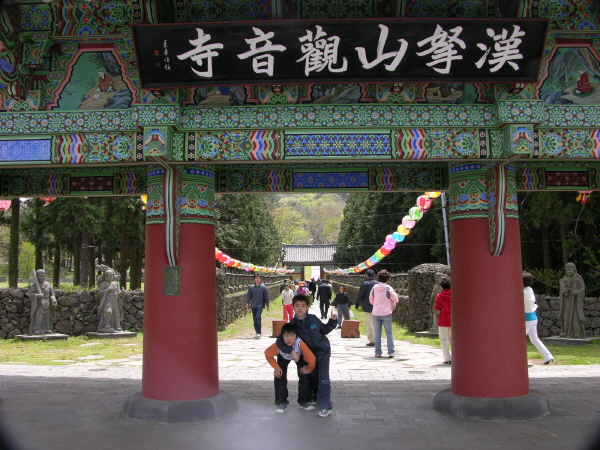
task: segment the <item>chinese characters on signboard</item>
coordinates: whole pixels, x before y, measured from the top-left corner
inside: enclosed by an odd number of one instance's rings
[[[143,88],[236,84],[268,84],[322,82],[397,82],[401,81],[468,82],[536,82],[547,30],[547,21],[530,19],[500,20],[398,19],[368,20],[281,21],[209,23],[177,25],[138,25],[133,28]]]

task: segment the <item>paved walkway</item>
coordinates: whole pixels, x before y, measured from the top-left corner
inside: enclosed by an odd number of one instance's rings
[[[221,450],[311,449],[336,450],[360,448],[381,450],[394,449],[584,449],[600,424],[600,366],[543,366],[534,364],[529,367],[531,388],[544,393],[550,401],[552,412],[545,418],[522,422],[482,422],[459,419],[441,414],[431,408],[434,395],[450,385],[450,368],[441,364],[442,351],[428,346],[397,342],[396,359],[374,359],[372,348],[364,346],[365,339],[342,339],[338,329],[329,334],[333,349],[331,371],[334,414],[327,418],[319,418],[314,411],[299,410],[293,398],[286,414],[276,414],[273,402],[272,371],[264,359],[263,350],[274,341],[270,338],[223,341],[219,345],[219,368],[221,388],[235,395],[240,406],[236,414],[207,423],[183,424],[153,424],[124,418],[120,412],[123,400],[128,396],[141,390],[141,356],[111,361],[96,359],[65,366],[0,365],[0,419],[19,450],[101,450],[105,449],[158,450]],[[296,379],[291,380],[290,392],[296,391]]]

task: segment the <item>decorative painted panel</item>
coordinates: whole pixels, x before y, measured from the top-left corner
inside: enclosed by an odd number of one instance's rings
[[[219,179],[218,183],[220,192],[292,192],[293,188],[292,169],[247,169],[245,170],[223,170],[219,172]]]
[[[164,169],[155,169],[148,170],[147,177],[147,191],[148,201],[146,207],[146,216],[148,225],[155,224],[160,224],[164,223],[165,217],[164,186],[163,188],[164,176]]]
[[[51,147],[52,141],[49,139],[37,139],[33,140],[0,140],[0,162],[33,161],[51,161]]]
[[[545,169],[541,168],[533,167],[524,167],[517,170],[517,182],[520,190],[543,190],[545,187]]]
[[[464,164],[452,166],[449,172],[450,190],[448,198],[449,200],[449,214],[450,220],[454,220],[470,218],[488,218],[488,195],[487,166],[480,164]]]
[[[540,158],[599,158],[600,148],[600,130],[578,129],[563,129],[540,130],[542,145],[540,149]]]
[[[478,158],[483,149],[484,155],[487,155],[487,148],[485,132],[480,140],[478,129],[461,129],[430,129],[426,130],[418,129],[402,129],[397,131],[397,136],[398,158],[405,159],[462,158]]]
[[[284,138],[285,146],[285,155],[286,159],[290,158],[339,157],[356,157],[360,156],[379,157],[391,157],[391,138],[390,133],[314,134],[292,134],[286,133]]]
[[[328,172],[294,172],[293,177],[293,184],[294,190],[311,189],[329,189],[366,190],[369,186],[369,175],[367,171],[361,172],[336,172],[330,171]]]
[[[171,129],[168,127],[152,127],[144,129],[144,135],[143,152],[145,157],[150,156],[167,156],[169,152],[169,146],[171,139]]]
[[[588,171],[551,171],[547,170],[545,175],[546,179],[546,187],[551,189],[552,188],[587,188],[589,185],[589,175]]]
[[[70,193],[72,194],[103,191],[112,193],[114,190],[114,176],[71,176],[70,181]]]
[[[179,202],[181,223],[200,223],[213,225],[215,220],[216,207],[215,198],[215,175],[213,171],[198,167],[186,167],[182,175]]]
[[[143,195],[146,191],[146,177],[138,173],[132,172],[126,172],[122,173],[116,173],[114,176],[114,193],[118,195]]]
[[[187,160],[192,161],[211,161],[244,160],[263,161],[279,159],[281,151],[280,132],[271,130],[258,130],[254,131],[208,132],[188,133],[188,151]]]
[[[205,129],[209,130],[233,128],[237,129],[252,128],[260,129],[269,128],[286,128],[345,127],[349,128],[372,127],[399,127],[409,125],[417,127],[442,126],[447,127],[463,127],[499,126],[496,116],[496,106],[488,105],[373,105],[344,105],[326,106],[307,105],[299,107],[288,106],[266,107],[255,107],[193,108],[181,110],[181,127],[185,129]],[[600,125],[600,113],[597,121]]]

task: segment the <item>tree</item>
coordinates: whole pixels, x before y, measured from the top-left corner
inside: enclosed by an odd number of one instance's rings
[[[11,202],[11,213],[10,232],[9,251],[8,276],[9,288],[18,288],[19,260],[19,247],[20,241],[19,237],[20,213],[20,198],[14,198]]]
[[[217,247],[233,258],[261,265],[273,265],[280,254],[281,242],[278,232],[268,211],[265,196],[260,194],[233,194],[219,196],[217,204],[216,235]]]

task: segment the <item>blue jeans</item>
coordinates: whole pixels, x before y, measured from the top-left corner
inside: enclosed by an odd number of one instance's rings
[[[252,313],[254,325],[254,327],[256,334],[261,334],[261,319],[263,307],[258,307],[260,308],[250,308],[252,309]]]
[[[387,345],[388,355],[393,355],[395,350],[394,345],[394,340],[392,332],[392,314],[383,316],[379,316],[373,315],[374,326],[375,330],[375,355],[382,355],[381,341],[382,333],[382,324],[385,329],[387,340]]]

